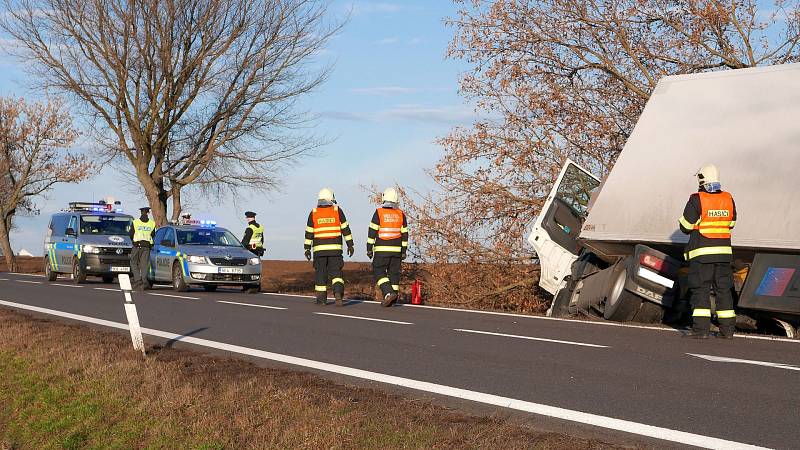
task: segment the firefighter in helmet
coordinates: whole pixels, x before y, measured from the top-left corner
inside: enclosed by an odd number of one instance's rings
[[[367,256],[373,260],[373,273],[382,296],[381,302],[382,306],[390,306],[398,299],[401,268],[401,261],[406,258],[408,245],[408,232],[406,215],[399,208],[399,198],[398,191],[394,188],[387,188],[382,195],[382,206],[376,209],[369,226],[367,244]]]
[[[338,205],[335,199],[334,192],[328,188],[324,188],[318,193],[317,206],[309,214],[305,234],[304,246],[306,260],[314,259],[316,304],[327,304],[327,293],[328,283],[332,286],[337,307],[343,305],[344,290],[345,282],[343,276],[343,252],[342,237],[346,243],[348,256],[352,257],[354,250],[354,244],[352,234],[344,212]]]

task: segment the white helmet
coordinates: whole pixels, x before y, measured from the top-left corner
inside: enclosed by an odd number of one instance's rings
[[[324,188],[319,191],[318,198],[318,202],[324,202],[328,204],[332,204],[335,203],[335,196],[333,190],[329,188]]]
[[[390,188],[385,189],[382,195],[382,202],[386,203],[387,202],[395,203],[395,204],[399,203],[399,195],[397,189],[392,187],[388,187]]]
[[[712,164],[708,164],[699,169],[696,174],[699,186],[709,192],[713,192],[721,190],[721,186],[718,168]]]

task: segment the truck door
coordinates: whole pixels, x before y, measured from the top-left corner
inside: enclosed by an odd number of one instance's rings
[[[539,285],[554,296],[562,285],[563,281],[571,272],[571,265],[578,258],[581,248],[577,240],[588,211],[588,205],[592,194],[600,186],[600,180],[587,171],[568,159],[561,171],[536,220],[528,241],[534,248],[539,258],[541,271]]]

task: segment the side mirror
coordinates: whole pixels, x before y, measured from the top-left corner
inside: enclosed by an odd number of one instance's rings
[[[175,245],[173,241],[169,240],[162,240],[160,243],[161,246],[168,247],[174,247]]]
[[[67,228],[65,234],[69,236],[77,236],[77,235],[76,231],[72,228]]]

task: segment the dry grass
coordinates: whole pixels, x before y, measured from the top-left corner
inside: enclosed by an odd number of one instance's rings
[[[154,347],[146,360],[131,350],[128,337],[76,325],[68,325],[0,309],[0,448],[354,448],[547,448],[582,449],[610,447],[607,443],[536,431],[499,419],[468,416],[421,401],[416,401],[370,389],[340,386],[308,373],[264,368],[239,360],[213,357],[188,351]]]

